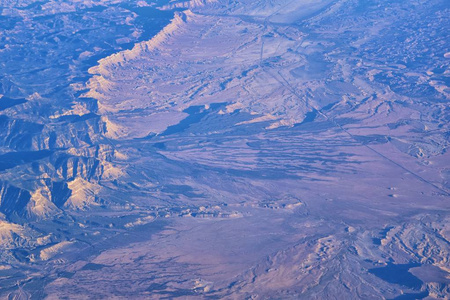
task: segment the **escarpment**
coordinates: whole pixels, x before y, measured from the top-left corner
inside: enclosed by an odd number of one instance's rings
[[[90,80],[89,85],[91,88],[97,88],[101,90],[110,88],[111,84],[109,77],[110,72],[124,63],[137,58],[145,52],[157,51],[159,46],[163,44],[173,33],[183,27],[184,24],[189,21],[189,19],[192,15],[191,11],[187,10],[185,11],[176,13],[174,17],[168,25],[164,27],[161,31],[150,40],[141,42],[135,45],[132,49],[119,52],[111,55],[98,61],[98,65],[89,69],[89,73],[96,75]],[[86,96],[94,98],[99,95],[89,91]]]
[[[176,1],[168,4],[161,7],[162,10],[168,10],[184,8],[185,9],[190,9],[198,7],[203,7],[203,6],[217,2],[217,0],[191,0],[186,1],[180,0],[182,1]]]

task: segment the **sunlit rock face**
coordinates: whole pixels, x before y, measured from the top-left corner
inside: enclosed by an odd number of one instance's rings
[[[133,1],[12,1],[0,0],[0,293],[2,299],[157,299],[161,298],[288,299],[448,299],[450,295],[450,227],[449,86],[450,41],[448,33],[450,10],[446,1],[324,0],[317,1],[251,0]]]

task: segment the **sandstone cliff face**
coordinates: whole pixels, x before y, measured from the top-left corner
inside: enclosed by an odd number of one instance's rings
[[[182,0],[178,1],[174,1],[168,4],[161,7],[162,10],[170,10],[182,8],[187,9],[192,9],[197,7],[201,7],[212,4],[218,2],[217,0],[197,0],[185,1]]]
[[[130,50],[126,50],[109,56],[98,61],[98,65],[89,69],[89,73],[94,75],[89,81],[88,85],[89,91],[83,96],[94,98],[99,101],[99,112],[104,114],[108,112],[114,112],[118,110],[109,105],[108,106],[109,93],[114,93],[118,87],[112,79],[113,75],[122,65],[147,53],[158,52],[160,47],[171,37],[173,33],[181,29],[192,13],[188,9],[187,11],[176,13],[170,24],[166,26],[155,36],[151,40],[142,42],[137,44]]]
[[[0,182],[0,209],[1,213],[9,219],[15,219],[27,216],[27,206],[31,200],[31,196],[30,192],[11,185],[6,182]]]

